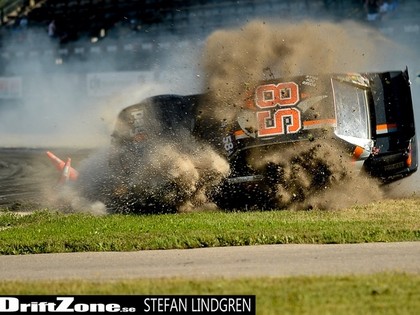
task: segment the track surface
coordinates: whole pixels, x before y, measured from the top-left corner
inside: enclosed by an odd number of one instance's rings
[[[37,196],[39,192],[37,178],[42,179],[37,174],[41,169],[42,165],[37,157],[42,155],[41,150],[9,149],[2,149],[0,152],[0,205],[10,205],[21,200],[37,200]]]
[[[20,208],[22,205],[41,204],[44,198],[43,191],[46,189],[53,189],[60,175],[53,165],[48,159],[44,149],[12,148],[0,148],[0,206],[7,207],[18,210],[26,210]],[[54,153],[65,161],[68,156],[72,156],[73,166],[89,155],[90,150],[62,149],[55,149]]]
[[[221,277],[225,278],[270,276],[327,275],[338,275],[367,274],[381,272],[403,272],[420,274],[420,242],[405,242],[403,243],[388,243],[333,245],[270,245],[243,247],[229,247],[182,250],[165,250],[130,252],[77,253],[59,254],[48,254],[17,256],[0,256],[0,280],[53,280],[68,279],[101,280],[147,278],[179,277],[194,278]]]

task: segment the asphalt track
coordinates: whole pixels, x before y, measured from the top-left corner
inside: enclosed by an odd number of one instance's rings
[[[402,243],[379,243],[319,245],[264,245],[260,246],[207,248],[182,250],[161,250],[130,252],[70,253],[60,254],[43,254],[16,256],[0,256],[0,281],[9,280],[54,280],[77,279],[101,281],[103,280],[161,278],[171,277],[196,278],[222,277],[226,278],[249,277],[279,277],[313,275],[342,275],[369,274],[381,272],[401,272],[413,274],[420,274],[420,242],[404,242]]]
[[[46,155],[47,149],[37,148],[0,148],[0,206],[18,210],[25,211],[22,207],[26,207],[31,204],[41,204],[46,199],[43,193],[46,188],[50,190],[54,188],[60,175]],[[53,151],[65,161],[69,155],[76,164],[86,158],[91,152],[91,150],[85,149],[64,149],[58,148]]]

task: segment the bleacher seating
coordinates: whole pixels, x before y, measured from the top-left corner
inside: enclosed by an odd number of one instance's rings
[[[267,14],[272,14],[277,11],[279,15],[290,13],[315,14],[323,8],[328,1],[314,0],[309,2],[303,0],[289,1],[267,0],[263,1],[255,0],[201,0],[197,1],[189,0],[66,0],[34,0],[21,2],[27,5],[19,10],[26,17],[30,26],[37,27],[46,27],[52,20],[56,20],[58,30],[63,34],[67,34],[65,41],[73,41],[85,36],[97,36],[101,30],[107,31],[123,22],[136,24],[144,30],[157,25],[157,29],[177,31],[178,21],[189,26],[180,30],[184,32],[189,29],[200,28],[200,24],[206,21],[205,25],[209,25],[208,20],[214,18],[219,22],[231,19],[235,16],[251,17],[257,13],[261,14],[265,9]],[[345,9],[359,5],[359,0],[348,1]],[[20,18],[15,16],[15,20]]]
[[[365,18],[361,0],[293,0],[154,0],[24,0],[18,1],[22,6],[14,11],[16,15],[0,28],[0,38],[8,44],[2,46],[1,57],[7,61],[17,57],[23,60],[25,56],[43,56],[43,59],[55,61],[70,58],[81,60],[88,59],[89,54],[116,55],[127,60],[126,64],[128,69],[132,69],[131,60],[136,57],[136,67],[142,68],[150,66],[150,56],[159,54],[162,41],[167,45],[176,44],[180,38],[203,39],[217,28],[234,26],[251,20],[255,17],[272,17],[280,21],[291,17],[295,20],[303,19],[308,17],[340,19],[355,19],[360,21]],[[53,20],[56,22],[57,34],[56,38],[49,38],[47,32],[48,26]],[[420,3],[416,0],[404,0],[403,4],[412,3]],[[411,14],[417,17],[420,10],[412,10]],[[18,22],[24,19],[28,23],[23,26]],[[173,40],[167,40],[171,35]]]

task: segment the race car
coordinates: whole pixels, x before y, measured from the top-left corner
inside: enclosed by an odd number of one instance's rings
[[[230,209],[243,208],[253,204],[262,209],[279,208],[304,200],[308,196],[346,179],[351,172],[355,176],[368,176],[386,183],[408,176],[417,170],[418,160],[415,126],[408,70],[392,71],[377,73],[353,73],[308,75],[271,79],[259,82],[247,90],[239,106],[220,108],[220,101],[212,92],[194,95],[158,95],[126,108],[119,114],[112,139],[109,163],[114,174],[118,174],[121,179],[115,190],[126,192],[131,184],[123,180],[140,168],[148,168],[147,164],[142,164],[142,156],[157,146],[162,138],[167,142],[178,143],[187,137],[209,145],[229,163],[229,173],[211,191],[207,192],[208,198],[221,207]],[[147,204],[155,206],[161,197],[153,193],[151,198],[137,206],[141,208]]]
[[[244,92],[234,99],[213,91],[194,95],[159,95],[148,98],[121,111],[112,134],[107,166],[105,179],[95,179],[94,184],[100,188],[90,197],[99,199],[116,212],[175,212],[188,203],[200,204],[205,199],[224,209],[281,209],[297,205],[310,208],[311,198],[341,185],[344,190],[350,187],[349,182],[369,178],[385,184],[408,176],[418,169],[418,157],[413,108],[408,70],[376,73],[319,74],[270,79],[244,85]],[[66,163],[49,153],[57,168],[63,170],[61,182],[76,179],[83,182],[83,176],[71,167],[69,159]],[[92,181],[83,184],[91,191]]]

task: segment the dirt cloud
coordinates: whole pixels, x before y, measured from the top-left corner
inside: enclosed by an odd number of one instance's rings
[[[386,69],[374,68],[387,56],[382,53],[388,51],[394,45],[374,30],[352,22],[336,23],[307,21],[299,24],[267,23],[260,21],[254,21],[238,29],[221,30],[209,35],[203,55],[203,65],[207,89],[215,92],[214,99],[206,114],[233,121],[239,116],[249,92],[260,80],[307,74],[338,73],[350,72],[379,71]],[[332,142],[332,137],[326,137],[311,144],[288,146],[273,152],[263,152],[259,150],[247,161],[256,169],[261,168],[269,163],[276,165],[282,179],[276,186],[276,194],[279,206],[288,208],[313,207],[330,209],[349,206],[355,203],[363,203],[382,198],[383,194],[376,181],[360,173],[350,162],[350,155]],[[314,169],[321,170],[314,173]]]
[[[241,106],[247,91],[259,81],[276,77],[286,77],[295,75],[329,73],[334,72],[350,72],[365,71],[382,58],[386,58],[382,54],[385,46],[393,45],[377,32],[353,22],[344,22],[340,24],[335,24],[328,22],[314,22],[308,21],[297,24],[269,23],[257,20],[236,29],[216,31],[208,37],[203,54],[202,63],[205,74],[205,86],[210,90],[215,92],[215,103],[222,106],[217,107],[216,113],[220,110],[224,117],[228,116],[233,119]]]
[[[193,137],[189,131],[180,125],[173,126],[177,132],[167,132],[169,127],[158,119],[159,115],[154,112],[157,104],[150,103],[146,100],[139,108],[143,110],[146,105],[149,109],[144,111],[146,140],[123,143],[122,139],[124,132],[131,133],[130,124],[124,119],[119,119],[117,125],[119,134],[114,136],[115,140],[110,147],[96,152],[82,163],[80,167],[80,178],[75,188],[82,200],[99,201],[106,206],[108,212],[129,213],[153,213],[182,212],[215,209],[215,205],[208,199],[208,193],[229,173],[229,166],[226,160],[207,144]]]

